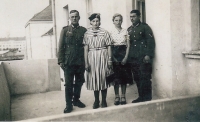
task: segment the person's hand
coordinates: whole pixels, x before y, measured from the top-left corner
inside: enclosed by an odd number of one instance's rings
[[[85,66],[85,70],[88,72],[90,72],[91,69],[89,65],[87,63]]]
[[[127,57],[124,57],[124,58],[121,63],[123,65],[125,65],[127,61]]]
[[[113,57],[114,62],[118,62],[118,60],[117,59]]]
[[[64,63],[60,63],[60,66],[64,71],[66,67],[65,67]]]
[[[109,69],[113,69],[112,61],[108,61],[108,67]]]
[[[143,60],[144,63],[150,63],[150,57],[147,55],[146,55]]]

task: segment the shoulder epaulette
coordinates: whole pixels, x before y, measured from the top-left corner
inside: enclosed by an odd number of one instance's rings
[[[127,30],[128,30],[133,26],[131,26],[129,27],[128,28]]]
[[[67,25],[68,26],[64,26],[63,29],[64,29],[69,26]]]
[[[143,22],[141,23],[144,25],[149,25],[147,23]]]
[[[88,29],[82,26],[79,27],[86,29]]]

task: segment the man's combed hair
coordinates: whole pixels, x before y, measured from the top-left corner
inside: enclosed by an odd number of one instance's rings
[[[140,16],[141,14],[139,10],[133,10],[129,13],[136,13],[137,16]]]
[[[77,12],[79,16],[79,12],[76,10],[72,10],[71,9],[70,14],[73,13]]]

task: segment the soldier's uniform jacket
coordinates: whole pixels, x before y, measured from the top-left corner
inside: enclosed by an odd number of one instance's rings
[[[145,57],[145,55],[151,56],[149,57],[152,58],[154,57],[155,42],[153,34],[151,29],[146,23],[142,23],[140,22],[134,26],[133,25],[131,26],[127,29],[128,33],[130,36],[130,48],[128,62],[132,62],[133,59],[141,59]]]
[[[73,25],[68,25],[70,26],[63,27],[62,31],[61,32],[59,43],[58,60],[58,64],[63,63],[67,65],[84,65],[84,48],[83,41],[84,33],[86,32],[86,28],[85,28],[81,26],[74,27]]]

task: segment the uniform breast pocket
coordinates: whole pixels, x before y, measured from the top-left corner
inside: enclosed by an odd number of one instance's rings
[[[65,53],[64,57],[65,59],[66,62],[69,58],[70,56],[70,50],[66,50]]]
[[[146,44],[145,40],[141,40],[140,44],[141,42],[140,46],[140,50],[141,52],[145,52],[146,50]]]
[[[65,43],[68,44],[71,42],[72,37],[70,36],[66,36],[65,39]]]

